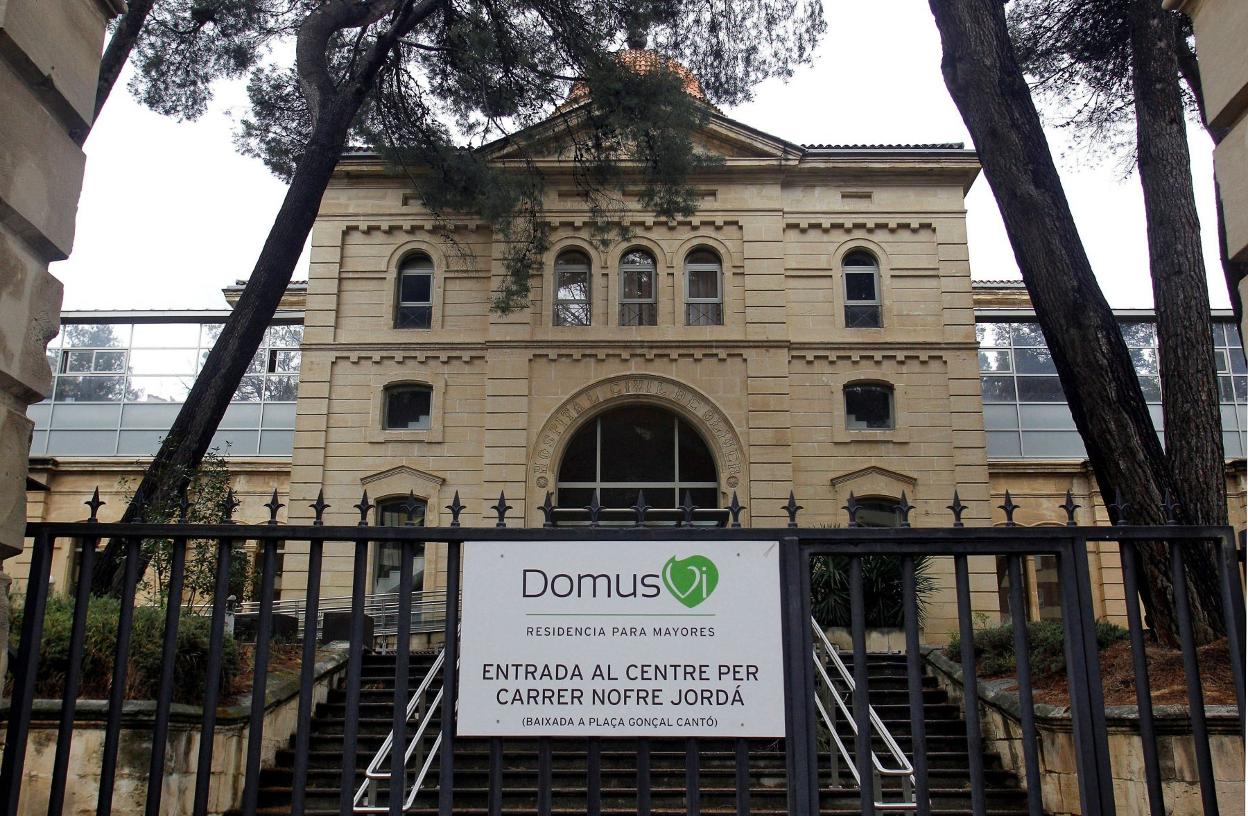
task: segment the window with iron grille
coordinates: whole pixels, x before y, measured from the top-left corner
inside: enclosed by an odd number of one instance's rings
[[[431,420],[431,406],[432,390],[429,386],[419,385],[391,386],[386,390],[383,413],[383,427],[387,430],[424,430],[430,428]]]
[[[400,265],[398,279],[398,295],[395,319],[395,328],[404,329],[431,329],[433,272],[434,268],[432,260],[422,252],[407,256]]]
[[[844,390],[846,425],[849,430],[887,430],[895,427],[893,392],[892,386],[881,383],[852,383],[845,386]]]
[[[845,297],[844,315],[846,328],[878,328],[882,326],[882,313],[879,286],[879,266],[877,260],[870,253],[857,249],[847,255],[842,264],[843,270]]]
[[[695,250],[688,255],[685,262],[686,284],[686,324],[692,326],[723,325],[723,305],[722,264],[719,256],[709,250],[703,248]]]
[[[619,321],[621,326],[652,326],[657,324],[656,265],[653,256],[643,250],[635,249],[623,255],[620,264],[620,302]]]
[[[373,593],[377,594],[397,592],[399,588],[402,559],[402,544],[398,542],[378,542],[374,545],[373,564]],[[403,526],[409,523],[415,526],[425,526],[427,503],[422,499],[409,497],[383,500],[377,503],[376,517],[378,526]],[[412,577],[412,590],[416,592],[422,591],[425,565],[424,543],[416,543],[414,550]]]
[[[555,262],[555,279],[553,324],[557,326],[591,326],[590,275],[590,260],[584,253],[573,251],[560,254]]]

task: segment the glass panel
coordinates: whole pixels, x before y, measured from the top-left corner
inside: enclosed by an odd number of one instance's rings
[[[845,310],[845,320],[847,328],[879,328],[882,324],[880,307],[875,305],[846,305]]]
[[[92,372],[93,368],[94,352],[88,351],[66,351],[63,357],[64,362],[63,369],[64,372],[73,373]]]
[[[876,277],[873,272],[869,273],[849,272],[845,273],[846,301],[863,301],[872,302],[876,300]]]
[[[982,346],[993,347],[1010,346],[1010,323],[976,323],[976,332],[978,343]]]
[[[243,376],[232,398],[232,402],[260,402],[264,387],[264,376]]]
[[[660,409],[644,406],[629,406],[610,411],[601,418],[601,479],[608,482],[651,481],[673,481],[675,477],[675,425],[672,415]]]
[[[637,302],[633,303],[625,302],[620,304],[620,326],[652,326],[657,324],[657,304],[650,302]]]
[[[620,297],[624,300],[654,301],[654,274],[652,270],[625,269],[621,277],[621,290]]]
[[[154,455],[159,448],[167,432],[166,430],[124,430],[119,433],[117,453],[122,455],[143,456]]]
[[[1157,404],[1150,404],[1148,409],[1154,428],[1160,430],[1164,428],[1164,413],[1162,407]]]
[[[1232,350],[1229,354],[1230,367],[1233,374],[1241,374],[1248,373],[1248,364],[1243,353],[1237,350]]]
[[[1021,348],[1014,351],[1014,360],[1018,373],[1025,374],[1044,374],[1057,373],[1050,352],[1045,348]]]
[[[900,515],[897,507],[899,503],[890,499],[882,499],[868,498],[858,502],[859,507],[856,517],[858,524],[863,527],[878,528],[889,528],[898,527],[900,522]]]
[[[143,376],[130,378],[126,397],[127,401],[144,402],[161,402],[180,403],[185,401],[193,383],[193,377],[167,377]]]
[[[47,451],[49,455],[79,456],[96,455],[110,456],[115,454],[117,442],[117,430],[101,431],[68,431],[52,430],[49,435]]]
[[[39,403],[27,407],[26,414],[27,418],[34,422],[36,426],[46,428],[49,424],[51,412],[51,403]]]
[[[67,348],[123,348],[129,343],[130,324],[67,324],[62,326],[63,346]]]
[[[686,258],[686,265],[693,265],[698,264],[705,265],[720,265],[720,261],[719,257],[715,252],[703,248],[699,248],[690,253]]]
[[[1045,343],[1043,335],[1038,323],[1011,323],[1012,344],[1016,346],[1035,347],[1045,347]]]
[[[291,324],[272,325],[268,330],[268,345],[275,347],[298,347],[301,343],[304,329],[303,325]]]
[[[612,508],[625,508],[633,506],[637,501],[639,489],[635,487],[603,487],[600,491],[600,502],[603,507]],[[646,503],[652,506],[662,506],[670,500],[673,491],[669,489],[653,489],[645,492]]]
[[[1121,322],[1120,329],[1124,340],[1128,346],[1139,347],[1155,347],[1157,344],[1155,323],[1150,322]]]
[[[648,252],[638,249],[633,249],[626,253],[621,259],[620,264],[621,268],[629,266],[634,266],[647,268],[653,270],[655,267],[655,262],[652,256]]]
[[[717,508],[721,506],[719,492],[717,488],[695,488],[687,491],[681,490],[680,502],[683,502],[685,492],[689,492],[695,507],[706,508]]]
[[[566,488],[560,487],[556,498],[557,506],[571,508],[582,508],[587,506],[591,503],[594,493],[594,488]]]
[[[1224,457],[1229,458],[1240,458],[1245,456],[1245,452],[1243,436],[1242,432],[1223,432]]]
[[[1131,348],[1129,352],[1137,374],[1148,375],[1155,375],[1159,374],[1158,354],[1156,349],[1146,348]]]
[[[565,303],[556,303],[554,317],[554,326],[591,326],[591,316],[589,304]]]
[[[710,451],[698,432],[684,420],[679,420],[679,477],[682,482],[717,482],[715,463]]]
[[[1028,429],[1074,430],[1076,426],[1068,406],[1064,403],[1048,405],[1023,405],[1019,407],[1021,428]]]
[[[1230,376],[1218,376],[1220,401],[1225,402],[1234,402],[1234,397],[1232,379]]]
[[[1161,391],[1159,378],[1151,376],[1143,376],[1138,379],[1146,401],[1153,402],[1160,402],[1161,398]]]
[[[1013,405],[984,405],[984,412],[985,428],[989,430],[1008,429],[1016,429],[1019,425],[1018,408]]]
[[[57,406],[52,416],[54,430],[95,429],[116,429],[119,423],[121,410],[121,405],[84,405],[69,403]]]
[[[687,325],[694,326],[703,326],[722,325],[722,303],[688,303],[686,307]]]
[[[200,323],[142,323],[134,325],[132,347],[157,348],[195,348],[199,345]]]
[[[1007,376],[987,376],[981,378],[982,393],[984,402],[1014,402],[1016,398],[1014,378]]]
[[[847,386],[844,390],[847,422],[848,429],[887,429],[893,427],[892,404],[892,389],[876,386]]]
[[[688,299],[719,300],[719,273],[717,269],[709,269],[703,268],[699,269],[691,268],[688,272]]]
[[[579,429],[569,443],[561,462],[558,477],[559,482],[596,482],[597,419]]]
[[[151,404],[137,403],[125,405],[122,412],[121,427],[126,428],[167,430],[173,423],[181,407],[181,404]],[[223,419],[222,427],[228,427]],[[227,409],[227,418],[231,409]]]
[[[1020,402],[1065,402],[1066,398],[1058,377],[1054,376],[1017,377],[1018,398]]]
[[[1229,361],[1226,349],[1215,349],[1215,371],[1222,373],[1229,372]]]
[[[248,374],[262,374],[267,370],[268,352],[262,348],[257,351],[249,363],[246,370]]]
[[[31,456],[46,454],[48,439],[48,431],[36,430],[32,435],[30,454]]]
[[[1078,432],[1054,431],[1042,431],[1028,432],[1024,431],[1022,435],[1024,450],[1027,456],[1054,457],[1075,457],[1082,458],[1086,456],[1086,452]]]
[[[1227,337],[1228,346],[1236,348],[1243,348],[1242,339],[1238,327],[1232,324],[1226,324],[1225,329]]]
[[[874,256],[867,252],[862,250],[855,250],[847,254],[843,262],[843,267],[869,267],[874,268],[878,266],[877,262]]]
[[[990,349],[986,350],[980,349],[979,354],[979,363],[981,372],[1011,372],[1011,357],[1009,349]]]
[[[60,361],[62,352],[58,351],[49,351],[46,355],[47,362],[50,372],[54,373],[58,373],[60,369]]]
[[[987,456],[992,457],[1016,457],[1021,456],[1021,447],[1019,434],[1015,432],[989,431],[987,435]]]
[[[210,447],[222,456],[248,456],[257,455],[259,431],[229,430],[218,430],[211,440]]]
[[[301,357],[301,352],[297,351],[279,351],[270,351],[272,366],[271,370],[277,373],[298,373],[300,369]]]
[[[259,454],[269,456],[290,456],[293,449],[293,431],[287,430],[264,430],[261,434],[260,439]]]
[[[224,323],[203,323],[200,328],[200,339],[199,346],[207,348],[215,344],[221,333],[224,327]]]
[[[242,429],[252,429],[261,425],[261,405],[253,403],[232,403],[227,409],[220,425],[221,428]],[[286,406],[274,406],[278,407],[288,407]]]
[[[431,329],[431,306],[405,306],[399,307],[396,313],[396,328],[403,329]]]
[[[1237,419],[1235,406],[1229,405],[1220,405],[1221,423],[1222,430],[1233,430],[1237,428]]]
[[[431,392],[428,388],[395,388],[386,393],[385,429],[398,430],[425,429],[430,426]]]
[[[404,303],[430,303],[431,297],[432,277],[427,274],[412,274],[406,273],[401,276],[400,289],[400,301]]]
[[[57,376],[54,397],[55,402],[116,402],[121,400],[125,387],[125,378],[118,376],[97,376]]]
[[[93,369],[95,372],[108,373],[121,373],[125,371],[126,359],[126,352],[122,351],[96,351],[94,355]]]
[[[1234,386],[1234,394],[1236,401],[1248,401],[1248,376],[1233,376]]]
[[[298,385],[298,377],[291,375],[274,375],[266,378],[264,397],[265,401],[286,402],[293,402],[297,399]]]
[[[129,361],[129,369],[132,374],[145,375],[193,374],[195,371],[197,352],[193,350],[137,349],[130,352]]]
[[[264,406],[263,418],[260,424],[264,429],[273,428],[288,429],[294,427],[296,409],[294,403],[269,403]],[[251,406],[238,406],[242,408]]]

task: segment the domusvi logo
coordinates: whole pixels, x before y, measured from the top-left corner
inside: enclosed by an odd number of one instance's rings
[[[680,561],[674,556],[669,558],[662,570],[662,579],[667,589],[679,602],[692,609],[710,597],[718,584],[719,574],[716,565],[704,555],[693,555]]]

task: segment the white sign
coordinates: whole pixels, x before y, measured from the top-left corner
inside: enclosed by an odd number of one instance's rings
[[[458,718],[457,733],[467,736],[649,736],[784,737],[784,703],[778,546],[776,542],[549,541],[545,542],[467,542],[464,546]]]

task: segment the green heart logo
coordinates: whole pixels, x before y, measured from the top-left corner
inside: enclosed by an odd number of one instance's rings
[[[667,588],[676,599],[689,608],[693,608],[703,602],[712,594],[718,583],[718,570],[714,563],[707,557],[700,555],[694,555],[679,561],[674,555],[665,564],[662,571],[662,578]]]

